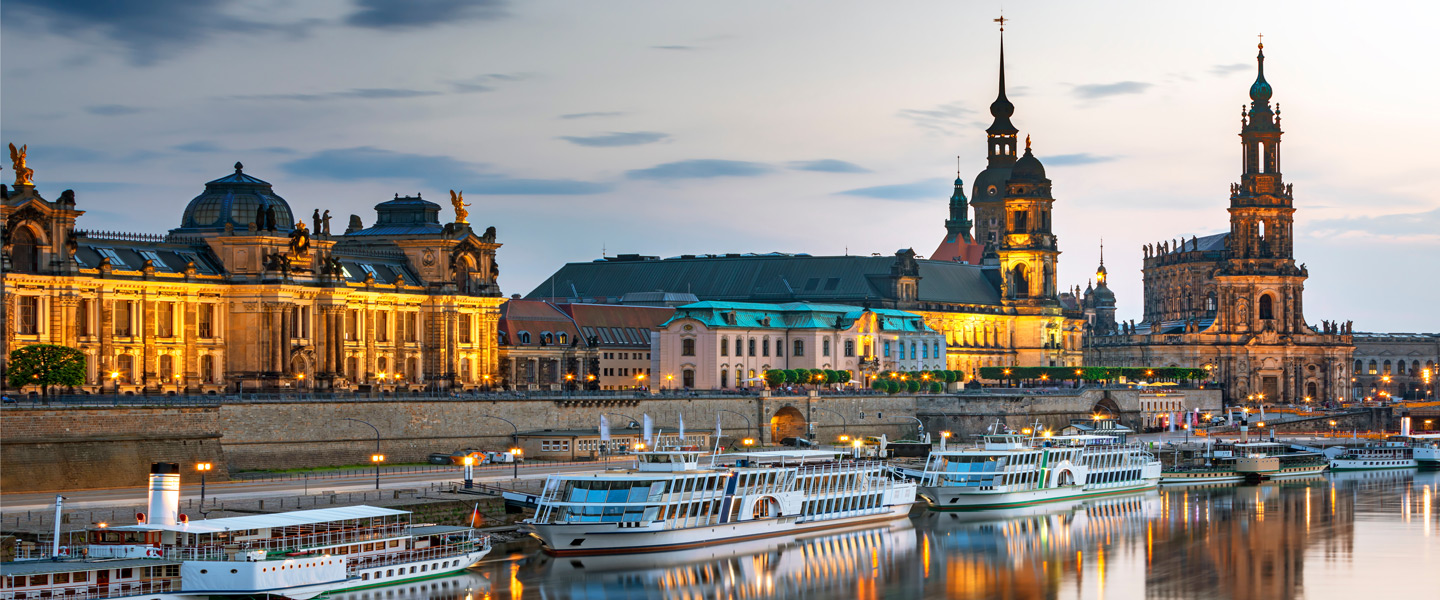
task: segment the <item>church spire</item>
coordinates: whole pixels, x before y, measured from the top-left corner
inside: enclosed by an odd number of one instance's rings
[[[1107,271],[1104,265],[1103,256],[1103,238],[1100,238],[1099,265],[1096,274],[1096,278],[1100,287],[1106,287]]]
[[[963,190],[963,181],[960,177],[958,164],[960,157],[957,156],[957,177],[954,182],[954,190],[949,203],[950,218],[945,221],[947,232],[946,242],[959,240],[965,243],[974,243],[971,231],[972,223],[969,217],[968,202]]]
[[[990,105],[990,111],[995,120],[987,130],[988,158],[990,166],[1003,166],[1013,164],[1016,159],[1016,138],[1018,131],[1010,120],[1015,108],[1006,95],[1004,48],[1003,32],[1006,19],[1002,16],[996,20],[1001,26],[998,87],[997,99]]]

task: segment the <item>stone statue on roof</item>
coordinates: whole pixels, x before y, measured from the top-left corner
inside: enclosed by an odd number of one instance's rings
[[[305,225],[302,221],[296,223],[294,229],[290,235],[290,248],[293,253],[297,255],[303,255],[307,254],[310,247],[310,237],[309,233],[306,229]]]
[[[331,218],[329,210],[325,210],[321,218],[321,222],[324,228],[317,229],[317,233],[322,233],[327,236],[331,235],[330,224],[330,220]]]
[[[468,224],[466,218],[468,215],[468,210],[465,209],[466,206],[471,206],[463,201],[463,190],[458,193],[454,190],[450,190],[452,206],[456,216],[455,223],[460,224]]]
[[[23,185],[33,185],[33,169],[28,168],[26,162],[28,145],[22,145],[18,150],[12,142],[9,147],[12,163],[12,167],[16,174],[14,185],[18,186]]]

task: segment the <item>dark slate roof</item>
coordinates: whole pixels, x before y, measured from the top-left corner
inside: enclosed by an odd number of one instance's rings
[[[628,293],[661,291],[690,292],[701,300],[771,302],[809,301],[859,304],[869,299],[889,299],[891,268],[897,259],[893,256],[811,256],[771,254],[685,257],[660,260],[644,257],[567,264],[552,276],[555,293],[582,301],[617,302]],[[946,261],[919,260],[919,302],[995,305],[1001,304],[997,281],[981,267]],[[527,295],[529,299],[549,298],[553,284],[549,277]]]
[[[1171,254],[1183,252],[1203,251],[1204,252],[1216,252],[1225,250],[1225,241],[1228,236],[1228,232],[1202,237],[1182,240],[1181,244],[1171,250]]]
[[[399,257],[380,258],[346,253],[342,248],[337,247],[333,254],[345,269],[346,279],[351,282],[363,283],[367,275],[373,272],[376,285],[392,285],[396,282],[397,276],[403,276],[406,285],[423,285],[421,279],[411,271],[405,258]]]
[[[133,271],[142,269],[147,258],[151,259],[158,272],[183,273],[188,262],[195,262],[198,273],[209,275],[222,273],[218,261],[211,254],[208,247],[138,241],[117,240],[80,236],[75,258],[82,268],[98,268],[102,258],[108,256],[114,269]]]
[[[401,197],[397,195],[395,199],[377,204],[375,208],[377,212],[377,220],[374,226],[346,235],[355,236],[394,235],[429,235],[443,233],[444,227],[439,223],[438,216],[441,207],[437,204],[417,197]]]
[[[175,565],[181,564],[180,561],[173,560],[153,559],[88,560],[87,560],[78,559],[57,561],[44,560],[5,562],[0,569],[6,576],[24,576],[59,573],[144,567]]]

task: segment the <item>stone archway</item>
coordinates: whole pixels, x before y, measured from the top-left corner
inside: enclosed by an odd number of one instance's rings
[[[1091,409],[1091,414],[1098,414],[1113,419],[1118,419],[1121,415],[1121,411],[1117,402],[1107,394],[1097,402]]]
[[[793,406],[785,406],[776,411],[770,420],[771,432],[771,440],[777,443],[786,438],[794,437],[799,438],[805,437],[806,421],[802,413]]]

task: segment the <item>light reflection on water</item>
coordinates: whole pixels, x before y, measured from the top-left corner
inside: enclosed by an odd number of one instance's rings
[[[1141,494],[1014,510],[965,513],[922,512],[888,526],[768,540],[683,552],[611,557],[552,557],[537,553],[495,556],[463,575],[333,596],[334,600],[460,600],[626,598],[648,599],[853,598],[1049,598],[1299,600],[1374,597],[1440,597],[1428,566],[1440,565],[1440,472],[1401,470],[1345,473],[1249,486],[1226,484],[1173,487]]]

